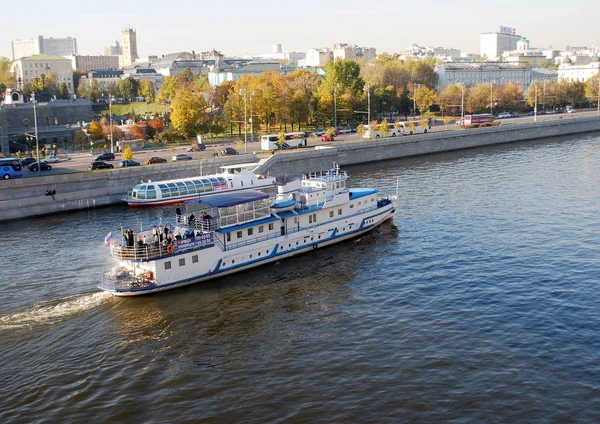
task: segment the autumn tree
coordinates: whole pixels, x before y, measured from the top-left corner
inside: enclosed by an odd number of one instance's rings
[[[90,79],[92,80],[87,80],[79,84],[77,91],[77,96],[81,98],[86,98],[90,100],[93,104],[101,95],[101,91],[98,82],[94,79]]]
[[[170,118],[174,128],[186,138],[189,138],[197,133],[204,132],[206,129],[207,116],[206,112],[207,106],[206,102],[201,94],[197,94],[180,88],[176,93],[172,106],[172,110]]]
[[[521,104],[523,97],[523,87],[519,84],[513,82],[509,82],[501,86],[499,97],[494,99],[498,101],[498,105],[502,110],[509,111],[514,111],[518,109]]]
[[[87,136],[84,131],[80,130],[78,130],[75,135],[74,138],[74,143],[78,148],[82,148],[87,145],[88,139],[87,141]]]
[[[138,125],[133,125],[130,129],[129,134],[131,138],[136,139],[143,139],[144,137],[144,132],[142,128]]]
[[[439,95],[439,103],[441,111],[444,115],[448,114],[449,115],[456,116],[460,115],[461,109],[463,106],[463,94],[465,94],[466,90],[458,84],[451,84],[446,87]]]
[[[158,94],[156,98],[157,102],[170,101],[172,102],[179,87],[179,81],[177,77],[173,76],[174,77],[166,77],[163,79],[163,83],[160,88]]]
[[[88,129],[88,133],[91,139],[94,140],[99,140],[104,138],[104,132],[102,127],[98,122],[94,121],[92,121],[89,125]]]
[[[58,97],[62,99],[68,99],[69,97],[69,92],[66,84],[64,82],[60,84],[58,92]]]
[[[473,113],[489,112],[490,100],[490,88],[489,84],[477,84],[477,85],[470,87],[468,91],[468,99],[466,103],[468,110]]]
[[[17,83],[16,79],[11,71],[11,66],[12,62],[6,57],[2,57],[0,60],[0,83],[5,87],[12,87],[16,88]]]
[[[390,125],[387,120],[384,119],[380,124],[379,126],[379,130],[381,133],[383,137],[387,137],[390,131]]]
[[[127,146],[124,150],[122,154],[122,159],[126,161],[129,161],[133,159],[133,151],[131,147],[132,146]]]
[[[586,97],[590,99],[591,102],[597,104],[600,100],[600,89],[599,85],[600,81],[600,73],[597,73],[595,76],[587,80],[585,86],[585,93]]]
[[[414,99],[418,108],[422,114],[428,111],[431,106],[437,103],[438,100],[435,91],[424,85],[421,85],[415,89],[414,95]]]

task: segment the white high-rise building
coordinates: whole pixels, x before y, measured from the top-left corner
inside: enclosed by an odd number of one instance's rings
[[[76,39],[71,37],[63,38],[45,38],[40,35],[35,38],[27,40],[14,40],[10,43],[12,44],[13,61],[24,57],[28,57],[33,55],[44,54],[52,56],[72,56],[77,55],[77,48]]]
[[[497,60],[501,57],[503,52],[515,50],[517,49],[517,43],[521,40],[521,36],[517,35],[515,28],[504,27],[500,27],[500,32],[482,33],[480,37],[480,53],[482,57],[485,57],[489,60]]]

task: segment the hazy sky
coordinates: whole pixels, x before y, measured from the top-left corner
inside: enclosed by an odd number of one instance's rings
[[[121,39],[120,30],[126,27],[134,28],[137,34],[139,56],[158,55],[182,51],[204,51],[214,48],[228,55],[260,54],[270,52],[274,43],[282,44],[284,50],[304,52],[314,47],[330,47],[338,41],[376,48],[378,53],[402,51],[411,44],[451,47],[472,53],[479,53],[479,33],[498,31],[500,26],[515,27],[519,35],[527,36],[533,47],[563,48],[568,45],[600,45],[600,30],[596,20],[600,13],[600,0],[517,0],[477,1],[466,0],[415,2],[403,2],[387,0],[361,1],[354,0],[254,1],[198,1],[180,0],[173,2],[150,0],[139,2],[79,2],[56,0],[52,2],[32,0],[24,4],[26,10],[16,12],[14,17],[4,19],[0,29],[0,56],[12,57],[10,40],[32,38],[38,35],[57,38],[70,36],[76,38],[79,54],[89,55],[103,54],[105,47]]]

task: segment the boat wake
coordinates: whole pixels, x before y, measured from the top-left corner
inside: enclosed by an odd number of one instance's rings
[[[52,325],[58,323],[76,315],[83,313],[99,306],[103,303],[113,298],[111,294],[107,292],[99,292],[95,293],[73,296],[68,298],[60,299],[59,303],[51,302],[53,303],[46,302],[38,304],[28,310],[4,315],[0,316],[0,330],[10,330],[28,328],[43,325]]]

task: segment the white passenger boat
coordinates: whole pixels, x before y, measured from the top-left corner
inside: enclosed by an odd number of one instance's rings
[[[383,196],[374,188],[350,188],[346,186],[347,174],[335,168],[326,172],[304,176],[299,183],[283,189],[278,200],[272,201],[267,193],[251,190],[201,196],[196,201],[186,203],[186,212],[176,217],[175,225],[170,226],[167,235],[156,241],[151,229],[131,236],[129,245],[113,240],[107,236],[111,256],[117,263],[111,271],[104,274],[98,287],[119,296],[130,296],[151,293],[188,285],[241,271],[330,245],[369,232],[394,216],[398,195]],[[135,239],[146,239],[148,244],[134,243]],[[279,203],[281,207],[273,208]],[[290,200],[294,201],[290,208]]]
[[[221,172],[216,174],[194,177],[169,180],[143,182],[134,187],[123,200],[127,202],[130,207],[159,206],[181,203],[199,197],[197,196],[215,192],[247,190],[251,189],[258,190],[275,187],[275,178],[255,174],[252,170],[256,168],[258,163],[220,166]]]

